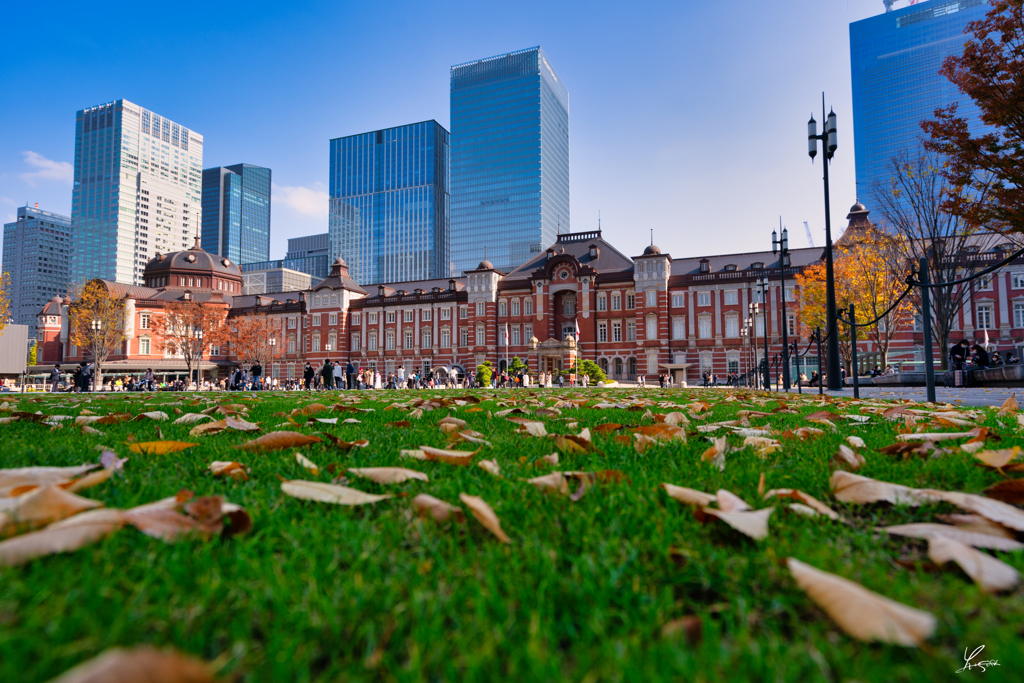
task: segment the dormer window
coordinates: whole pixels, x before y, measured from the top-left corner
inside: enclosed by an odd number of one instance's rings
[[[589,250],[589,255],[592,260],[597,258],[599,251],[596,245],[590,245]]]
[[[183,299],[187,301],[191,300],[192,296],[191,292],[187,291],[183,293]]]
[[[450,278],[449,283],[449,288],[448,286],[449,291],[456,291],[456,280]]]
[[[763,269],[764,267],[764,263],[762,262],[754,262],[750,265],[750,269]]]
[[[701,259],[699,269],[701,273],[705,273],[709,272],[709,261],[706,259]]]
[[[729,264],[724,267],[725,272],[726,271],[736,271],[738,267],[734,264]]]

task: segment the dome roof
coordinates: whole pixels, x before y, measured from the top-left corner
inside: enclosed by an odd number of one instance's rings
[[[866,211],[866,207],[859,201],[853,205],[850,210],[850,213],[861,212]]]
[[[240,278],[241,274],[239,267],[230,260],[207,252],[199,246],[199,238],[197,237],[194,245],[186,250],[164,254],[157,252],[153,258],[146,265],[144,277],[151,273],[171,270],[181,272],[209,273]]]
[[[341,256],[339,256],[333,263],[332,265],[343,266],[347,266],[346,262],[345,262]]]
[[[485,259],[478,265],[477,270],[493,270],[494,268],[493,264],[488,260]]]
[[[644,249],[643,255],[660,255],[661,253],[660,248],[652,244]]]

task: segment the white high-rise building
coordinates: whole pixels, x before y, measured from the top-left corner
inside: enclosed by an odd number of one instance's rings
[[[17,208],[17,221],[4,225],[3,242],[3,272],[10,276],[10,314],[15,323],[29,326],[30,338],[35,338],[37,330],[37,318],[42,307],[55,296],[64,297],[67,293],[71,249],[70,236],[70,217],[39,209],[37,203],[34,208],[26,206]]]
[[[128,284],[139,284],[146,264],[157,252],[179,251],[192,245],[201,226],[201,203],[203,136],[125,99],[77,111],[74,188],[72,202],[72,242],[71,279],[74,284],[94,278],[102,278]]]

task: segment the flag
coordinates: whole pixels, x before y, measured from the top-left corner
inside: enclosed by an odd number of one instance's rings
[[[575,319],[575,333],[576,341],[578,342],[580,338],[580,329],[578,319],[579,318]]]
[[[987,351],[989,347],[989,340],[988,331],[986,327],[984,330],[984,347]]]
[[[509,327],[508,323],[505,324],[504,337],[504,344],[505,346],[509,346]]]

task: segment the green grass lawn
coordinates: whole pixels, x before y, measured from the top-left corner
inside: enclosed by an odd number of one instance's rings
[[[873,450],[893,443],[902,424],[873,414],[866,425],[845,424],[809,442],[783,438],[781,451],[762,457],[732,434],[724,472],[700,459],[717,433],[652,445],[643,454],[615,438],[627,432],[592,435],[598,453],[561,453],[559,466],[540,468],[537,459],[559,450],[553,440],[516,432],[519,425],[492,414],[519,404],[529,412],[560,399],[671,402],[684,412],[695,399],[712,403],[710,422],[732,419],[738,410],[774,410],[777,402],[753,403],[765,394],[708,390],[598,390],[594,389],[294,394],[116,394],[79,402],[70,396],[7,398],[12,409],[53,414],[166,411],[172,420],[95,425],[104,435],[86,435],[71,423],[57,429],[23,420],[0,426],[0,468],[97,462],[100,444],[130,458],[121,475],[79,494],[124,509],[190,490],[197,495],[219,494],[247,509],[254,525],[249,534],[207,541],[190,537],[170,545],[129,527],[73,553],[48,556],[0,570],[0,681],[45,681],[111,647],[152,643],[216,662],[225,678],[243,681],[558,681],[936,681],[974,677],[987,681],[1024,679],[1024,589],[994,596],[983,592],[953,564],[937,567],[927,558],[927,542],[886,535],[875,527],[933,520],[937,513],[961,511],[944,503],[918,507],[841,504],[830,494],[831,459],[846,436],[855,433],[867,443],[861,475],[915,487],[977,492],[1005,478],[964,452],[905,459]],[[791,556],[936,616],[937,633],[918,649],[863,642],[848,636],[797,586],[784,563]],[[373,505],[347,507],[292,498],[281,492],[281,478],[329,481],[345,467],[401,466],[422,471],[431,479],[384,486],[350,476],[348,485],[366,492],[401,494]],[[264,454],[232,449],[286,421],[277,414],[317,401],[329,407],[353,396],[373,412],[319,412],[339,421],[280,428],[370,441],[368,446],[344,451],[326,442]],[[728,489],[757,508],[775,505],[766,540],[755,541],[720,523],[700,523],[689,507],[667,497],[663,481],[704,491]],[[500,478],[481,469],[402,458],[399,450],[450,444],[436,423],[451,414],[491,441],[476,457],[497,460]],[[460,492],[480,496],[493,507],[512,543],[503,544],[468,514],[464,524],[441,524],[413,517],[411,498],[425,492],[458,506]],[[188,436],[193,425],[172,425],[177,413],[208,409],[210,400],[243,404],[263,432]],[[629,482],[597,484],[579,501],[538,490],[523,480],[552,470],[622,470]],[[641,410],[587,407],[538,418],[551,434],[575,434],[603,423],[654,424]],[[839,511],[851,524],[795,515],[780,501],[761,501],[757,485],[763,472],[767,488],[799,488]],[[802,415],[782,413],[749,421],[781,430],[810,425],[802,416],[822,408],[817,395],[784,399]],[[483,401],[409,416],[409,409],[384,410],[394,402],[469,395]],[[1003,437],[994,449],[1024,444],[1024,435],[1013,416],[996,419],[995,410],[980,409],[982,423]],[[127,442],[156,440],[162,438],[201,444],[166,456],[131,454]],[[207,465],[214,460],[237,460],[252,468],[248,482],[210,476]],[[1000,667],[958,674],[964,651],[981,645]],[[689,615],[700,618],[701,636],[662,635],[664,624]],[[325,469],[315,477],[294,461],[297,450]],[[992,554],[1024,572],[1024,552]],[[847,401],[825,407],[857,415],[864,406]],[[650,404],[652,414],[674,409]],[[409,429],[387,426],[408,419]]]

